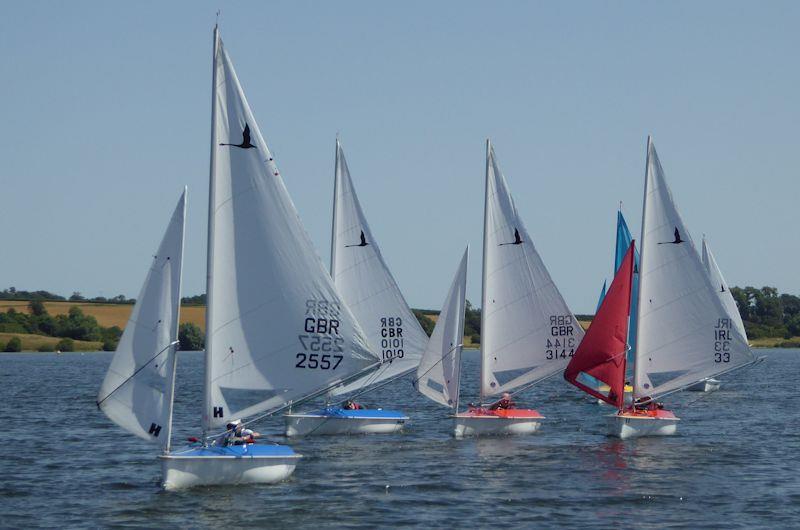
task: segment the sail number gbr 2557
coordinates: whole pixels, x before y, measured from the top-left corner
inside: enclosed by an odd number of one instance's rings
[[[575,348],[575,322],[572,315],[551,315],[549,325],[550,337],[548,337],[546,342],[545,357],[548,360],[554,360],[570,358],[574,356]]]
[[[303,324],[304,333],[297,336],[304,351],[296,353],[296,368],[305,369],[336,370],[344,358],[343,353],[344,340],[339,334],[339,309],[338,304],[332,304],[324,300],[306,300],[306,312]]]

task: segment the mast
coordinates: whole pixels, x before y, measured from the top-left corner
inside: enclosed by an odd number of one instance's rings
[[[167,387],[166,391],[167,407],[167,417],[165,437],[166,443],[164,452],[169,454],[171,446],[172,420],[173,416],[174,398],[178,345],[177,340],[179,335],[180,319],[180,310],[182,287],[182,271],[178,276],[179,280],[178,291],[178,307],[177,316],[175,324],[174,336],[175,342],[169,346],[173,349],[171,362],[167,374]],[[181,228],[181,251],[180,262],[182,267],[184,253],[185,233],[186,207],[186,203],[188,191],[188,187],[185,185],[182,199],[183,203],[182,221]]]
[[[647,210],[647,197],[649,189],[649,177],[651,142],[651,137],[649,134],[647,138],[646,164],[642,214],[640,245],[639,280],[637,298],[636,333],[637,341],[641,334],[642,310],[643,306],[642,301],[642,288],[644,265],[645,247],[644,243],[645,239],[645,222]],[[634,352],[633,365],[633,396],[634,404],[637,397],[637,393],[639,386],[637,365],[640,352],[640,348],[636,348]]]
[[[210,161],[209,176],[209,199],[207,240],[206,317],[205,362],[204,408],[202,414],[202,422],[203,440],[210,427],[210,421],[209,414],[212,409],[211,396],[211,373],[210,366],[212,358],[211,346],[213,302],[213,290],[214,236],[215,223],[214,223],[216,199],[215,194],[216,136],[216,118],[217,60],[219,41],[218,25],[215,24],[213,35],[214,42],[213,47],[212,70],[211,113]]]
[[[485,325],[487,306],[486,283],[487,269],[486,265],[487,261],[487,244],[488,222],[488,205],[489,183],[489,176],[491,145],[489,137],[486,141],[486,155],[484,213],[483,248],[482,263],[482,282],[481,315],[481,357],[480,380],[480,399],[479,404],[482,404],[484,398],[483,391],[483,383],[485,375],[485,338],[486,330]]]
[[[457,415],[459,409],[461,373],[461,358],[463,350],[463,335],[465,323],[465,318],[466,304],[464,304],[464,311],[460,313],[459,318],[460,325],[456,328],[462,331],[458,339],[459,343],[456,344],[458,355],[458,362],[455,366],[458,374],[457,377],[457,383],[455,397],[455,403],[454,410]],[[467,244],[466,253],[466,259],[468,262],[469,256],[469,244]]]
[[[335,286],[334,270],[336,247],[336,237],[337,227],[338,205],[339,182],[340,152],[340,145],[338,133],[336,134],[336,142],[334,187],[332,213],[331,234],[330,266],[329,270]]]

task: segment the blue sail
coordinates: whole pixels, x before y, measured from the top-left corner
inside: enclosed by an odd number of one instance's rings
[[[639,279],[639,270],[640,258],[638,249],[634,249],[634,270],[631,294],[632,299],[631,302],[628,338],[630,349],[628,353],[628,363],[632,362],[635,350],[636,340],[636,319],[638,303]],[[624,217],[620,209],[617,218],[616,249],[615,250],[615,274],[620,266],[627,250],[631,243],[632,237]]]
[[[596,312],[599,311],[600,306],[601,306],[606,294],[607,288],[607,280],[604,280],[604,283],[597,303]]]

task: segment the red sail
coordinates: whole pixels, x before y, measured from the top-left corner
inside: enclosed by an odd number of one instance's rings
[[[605,297],[583,339],[564,373],[564,377],[567,381],[593,396],[622,409],[624,402],[624,385],[629,315],[631,302],[631,293],[633,269],[634,242],[632,242]],[[608,385],[610,389],[607,395],[579,381],[578,376],[582,372],[591,376]]]

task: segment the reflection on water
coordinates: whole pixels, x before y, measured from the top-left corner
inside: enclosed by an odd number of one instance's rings
[[[793,380],[782,375],[800,373],[798,351],[774,351],[762,366],[685,408],[698,394],[675,395],[668,403],[682,418],[678,436],[623,441],[606,437],[605,415],[610,413],[555,377],[526,393],[519,402],[537,409],[547,417],[539,433],[532,436],[456,440],[452,437],[453,421],[449,411],[419,396],[408,381],[399,381],[363,398],[370,405],[399,407],[412,417],[406,432],[387,436],[322,437],[285,441],[280,418],[259,423],[258,428],[305,455],[292,478],[280,485],[204,488],[166,494],[158,488],[160,471],[155,448],[117,429],[96,408],[93,401],[111,355],[2,355],[0,383],[7,439],[17,443],[2,455],[3,526],[135,526],[218,527],[231,525],[313,527],[322,525],[459,527],[466,524],[477,527],[605,526],[647,528],[674,526],[792,527],[800,517],[800,479],[796,470],[800,444],[795,419],[799,399]],[[175,442],[198,434],[202,378],[200,353],[180,355],[175,416]],[[478,368],[476,352],[465,353],[462,403],[476,399]]]

